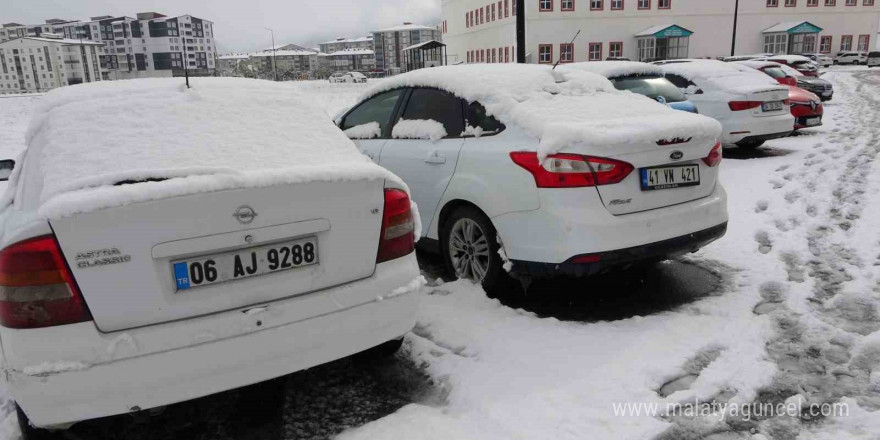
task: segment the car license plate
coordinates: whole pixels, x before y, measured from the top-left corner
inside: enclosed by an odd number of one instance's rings
[[[832,92],[830,91],[825,91],[821,94],[824,96],[831,96],[832,94]]]
[[[240,279],[252,277],[318,264],[318,248],[316,236],[304,239],[231,252],[173,262],[172,267],[178,292],[195,288]]]
[[[679,165],[675,166],[668,166],[645,168],[640,168],[641,178],[641,189],[645,191],[668,189],[691,186],[696,186],[700,184],[699,165]]]
[[[809,126],[816,126],[821,124],[821,118],[815,117],[813,118],[808,118],[806,121],[806,125]]]
[[[773,111],[778,111],[783,109],[785,104],[781,101],[773,101],[771,102],[766,102],[762,104],[762,109],[764,112]]]

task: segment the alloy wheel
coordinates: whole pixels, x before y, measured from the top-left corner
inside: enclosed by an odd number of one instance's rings
[[[490,257],[490,249],[489,242],[483,230],[477,222],[468,218],[461,218],[454,223],[449,233],[448,250],[452,265],[458,278],[466,278],[478,283],[482,282],[488,272]]]

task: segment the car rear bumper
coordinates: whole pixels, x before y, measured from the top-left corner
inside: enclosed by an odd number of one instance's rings
[[[747,139],[762,139],[766,140],[780,137],[784,137],[791,133],[794,123],[794,118],[789,111],[782,114],[771,116],[757,116],[739,117],[735,119],[723,120],[724,131],[721,141],[725,144],[731,144],[740,142]]]
[[[796,130],[799,129],[817,127],[822,125],[822,113],[817,115],[810,115],[800,116],[796,118],[794,127]],[[810,125],[807,121],[818,118],[819,122],[818,124]]]
[[[793,130],[789,130],[782,132],[762,135],[754,136],[748,136],[743,138],[737,142],[738,144],[742,143],[743,144],[754,142],[759,142],[776,139],[783,138],[791,135]]]
[[[375,273],[370,278],[312,294],[269,303],[263,307],[232,311],[111,334],[100,334],[92,322],[35,330],[3,330],[2,337],[6,375],[13,396],[34,424],[43,427],[63,427],[78,421],[158,407],[256,383],[322,364],[354,354],[402,336],[414,328],[420,275],[414,253],[406,257],[377,265]],[[339,304],[338,310],[331,313],[290,321],[286,318],[319,297]],[[346,308],[332,296],[369,292],[372,299]],[[176,349],[150,352],[158,346],[156,340],[170,338],[187,344]],[[61,357],[60,352],[80,353],[80,357]],[[234,334],[219,335],[228,328],[235,328]]]

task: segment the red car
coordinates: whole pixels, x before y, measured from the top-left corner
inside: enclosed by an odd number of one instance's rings
[[[789,97],[792,115],[796,117],[794,127],[795,130],[822,125],[822,119],[824,111],[820,98],[813,93],[798,87],[796,78],[788,75],[775,62],[755,61],[739,61],[735,64],[740,64],[760,71],[775,79],[781,84],[789,86]]]
[[[818,68],[814,62],[808,58],[798,55],[776,55],[778,56],[768,57],[763,60],[775,63],[784,64],[793,68],[805,76],[814,77],[819,77],[819,72]]]

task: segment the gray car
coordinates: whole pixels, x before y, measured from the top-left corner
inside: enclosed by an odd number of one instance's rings
[[[830,101],[833,96],[833,85],[828,81],[817,77],[799,76],[797,78],[797,86],[815,94],[820,97],[821,101]]]

